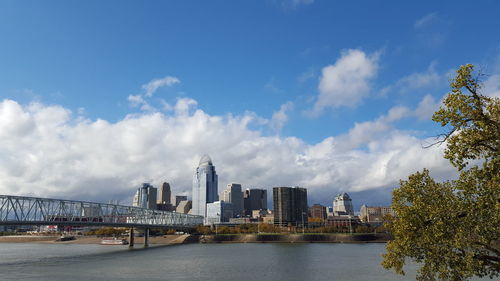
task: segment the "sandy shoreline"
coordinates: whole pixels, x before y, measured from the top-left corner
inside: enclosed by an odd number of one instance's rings
[[[221,235],[191,235],[187,234],[181,235],[169,235],[150,237],[149,244],[166,245],[175,244],[198,243],[384,243],[391,239],[388,234],[376,233],[371,234],[357,234],[353,235],[345,234],[261,234]],[[83,236],[75,236],[76,240],[64,241],[56,241],[60,236],[0,236],[0,243],[41,243],[64,244],[100,244],[102,239],[112,239],[109,237]],[[140,245],[144,243],[144,237],[135,237],[134,241],[136,245]],[[121,237],[125,240],[129,237]]]
[[[55,241],[61,236],[0,236],[0,243],[24,243],[65,244],[100,244],[102,239],[113,239],[110,237],[81,236],[75,236],[76,240],[64,241]],[[173,244],[179,244],[184,242],[188,235],[165,235],[167,236],[150,237],[149,244],[160,244],[164,245]],[[139,245],[144,243],[144,237],[134,237],[135,244]],[[128,237],[123,237],[123,239],[128,239]]]

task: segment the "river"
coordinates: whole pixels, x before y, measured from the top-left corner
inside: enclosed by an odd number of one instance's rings
[[[415,280],[415,267],[410,268],[407,276],[399,276],[380,267],[381,255],[384,251],[384,244],[336,244],[330,243],[278,244],[267,243],[263,244],[189,244],[170,246],[154,246],[147,249],[139,248],[130,251],[126,246],[112,246],[69,244],[34,244],[1,243],[0,248],[0,280],[90,280],[94,281],[99,280],[215,280],[219,281],[234,280],[242,281],[247,280],[305,280],[309,281],[332,280],[354,281],[361,280]]]

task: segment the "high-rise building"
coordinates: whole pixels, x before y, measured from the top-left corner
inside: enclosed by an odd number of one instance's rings
[[[192,201],[184,200],[179,203],[176,209],[177,214],[178,213],[181,213],[188,214],[192,207]]]
[[[394,216],[395,214],[392,208],[388,206],[374,206],[370,207],[365,205],[362,205],[360,211],[360,220],[366,223],[382,223],[385,215],[390,215]]]
[[[266,210],[267,208],[267,190],[263,189],[246,189],[244,195],[244,215],[247,216],[252,216],[252,211],[257,210]]]
[[[164,182],[159,190],[159,196],[157,202],[157,208],[158,210],[167,211],[174,211],[176,206],[172,206],[171,201],[171,191],[170,184],[166,182]]]
[[[354,211],[351,199],[347,193],[341,193],[343,194],[339,194],[333,199],[334,216],[354,216]]]
[[[201,159],[197,168],[195,174],[193,178],[192,195],[192,214],[201,216],[206,217],[207,213],[206,205],[213,202],[218,201],[218,177],[214,168],[212,161],[208,155],[204,155]]]
[[[274,224],[285,226],[290,224],[293,225],[307,225],[308,212],[307,197],[307,189],[298,187],[274,187],[273,190],[274,218]]]
[[[171,202],[171,188],[169,183],[168,182],[164,182],[159,190],[159,193],[158,204],[170,204]]]
[[[179,206],[179,204],[181,201],[185,201],[187,200],[187,196],[182,196],[179,195],[175,196],[175,207]]]
[[[233,183],[227,185],[226,189],[223,191],[222,196],[222,200],[226,202],[231,203],[233,208],[233,216],[236,217],[241,217],[243,214],[244,209],[243,198],[243,194],[241,186],[241,184]]]
[[[157,207],[156,203],[157,199],[157,188],[154,187],[148,183],[143,183],[142,187],[138,188],[134,197],[133,202],[133,206],[150,209],[156,209]]]
[[[319,219],[322,221],[326,219],[327,217],[327,212],[326,207],[321,205],[322,204],[314,204],[313,206],[309,208],[309,211],[310,217],[314,218]]]
[[[227,203],[223,201],[216,201],[211,203],[207,203],[207,215],[205,220],[205,224],[207,225],[218,224],[224,222],[229,222],[229,219],[233,217],[232,203]]]

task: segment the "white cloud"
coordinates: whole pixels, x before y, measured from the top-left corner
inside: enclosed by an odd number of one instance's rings
[[[174,108],[176,115],[186,116],[189,115],[190,110],[196,108],[197,104],[197,101],[194,100],[189,98],[179,98]]]
[[[432,62],[429,66],[427,70],[424,72],[417,73],[413,73],[405,77],[398,81],[398,86],[403,90],[408,90],[427,87],[432,86],[437,84],[442,80],[442,76],[435,71],[436,62]]]
[[[441,16],[436,13],[430,13],[418,20],[413,25],[417,42],[420,46],[424,46],[430,48],[439,48],[444,46],[447,38],[451,31],[452,23],[450,20],[445,17]]]
[[[129,115],[117,122],[83,119],[73,116],[69,110],[59,106],[48,106],[37,103],[25,106],[11,100],[0,101],[0,194],[30,195],[104,201],[111,199],[129,200],[140,182],[153,180],[154,185],[166,180],[172,183],[175,193],[190,194],[192,175],[200,157],[207,152],[212,157],[219,176],[220,189],[228,182],[240,182],[245,187],[256,187],[269,188],[280,185],[300,185],[306,187],[312,203],[316,200],[330,200],[339,190],[356,191],[397,186],[399,179],[425,167],[432,169],[438,178],[446,178],[453,174],[453,170],[442,157],[443,146],[423,149],[421,144],[426,141],[394,129],[390,123],[407,116],[409,109],[397,106],[376,120],[358,124],[345,135],[329,137],[316,144],[309,144],[295,137],[263,136],[260,130],[251,129],[259,119],[252,112],[240,115],[212,116],[197,108],[195,100],[186,98],[177,100],[171,115],[158,112]]]
[[[157,111],[155,107],[151,106],[143,97],[142,95],[129,95],[127,99],[132,107],[138,107],[143,111],[147,111],[152,112]]]
[[[171,86],[181,82],[178,78],[170,76],[165,77],[160,79],[152,79],[149,83],[142,85],[142,89],[146,90],[144,94],[133,95],[129,95],[127,99],[131,107],[139,107],[142,111],[149,112],[155,112],[159,110],[150,104],[150,102],[148,102],[148,98],[151,98],[158,88],[166,86]],[[160,98],[160,102],[162,105],[162,109],[165,111],[170,111],[174,108],[164,100]]]
[[[345,151],[356,149],[360,147],[370,146],[371,141],[384,137],[389,132],[393,130],[392,123],[401,119],[411,116],[412,112],[409,108],[402,106],[395,106],[389,110],[387,114],[381,116],[376,119],[359,123],[355,123],[354,127],[349,130],[347,134],[337,137],[338,143],[337,141],[338,150]]]
[[[500,53],[493,62],[491,66],[489,68],[492,74],[488,76],[486,77],[488,77],[484,82],[482,93],[487,96],[500,98]]]
[[[432,116],[438,109],[440,105],[440,102],[436,101],[433,96],[429,95],[426,95],[419,103],[417,108],[415,110],[415,116],[420,120],[430,120]]]
[[[440,84],[444,82],[446,76],[438,73],[435,68],[437,64],[434,60],[428,67],[426,71],[412,73],[400,79],[395,83],[384,88],[381,92],[382,95],[387,95],[389,92],[396,91],[400,93],[406,93],[414,90],[421,89],[429,88]]]
[[[140,95],[129,95],[127,99],[131,104],[133,106],[139,106],[143,104],[145,102],[142,96]]]
[[[151,97],[157,89],[161,88],[159,87],[170,86],[180,83],[180,81],[177,77],[167,76],[166,77],[158,79],[154,79],[149,82],[149,83],[142,85],[142,88],[146,91],[145,94],[146,97]]]
[[[500,98],[500,74],[496,74],[489,76],[484,82],[484,88],[482,89],[482,93],[487,96]]]
[[[281,105],[280,110],[273,113],[272,117],[270,121],[270,126],[274,131],[275,133],[279,134],[284,126],[288,120],[288,115],[287,113],[292,110],[293,110],[293,103],[289,101]]]
[[[370,80],[376,76],[378,67],[378,53],[369,55],[360,50],[354,49],[350,49],[342,52],[341,56],[334,64],[323,68],[318,88],[319,95],[313,109],[312,114],[317,115],[323,111],[326,107],[340,107],[344,106],[353,107],[360,103],[369,93],[370,89]]]
[[[434,13],[430,13],[419,19],[414,23],[414,28],[417,29],[425,27],[431,24],[437,20],[438,18],[437,13],[433,12]]]

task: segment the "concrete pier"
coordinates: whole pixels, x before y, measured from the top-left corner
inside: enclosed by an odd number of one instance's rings
[[[149,228],[145,228],[144,233],[144,247],[148,247],[149,245]]]
[[[134,228],[130,228],[129,233],[129,247],[134,247]]]

